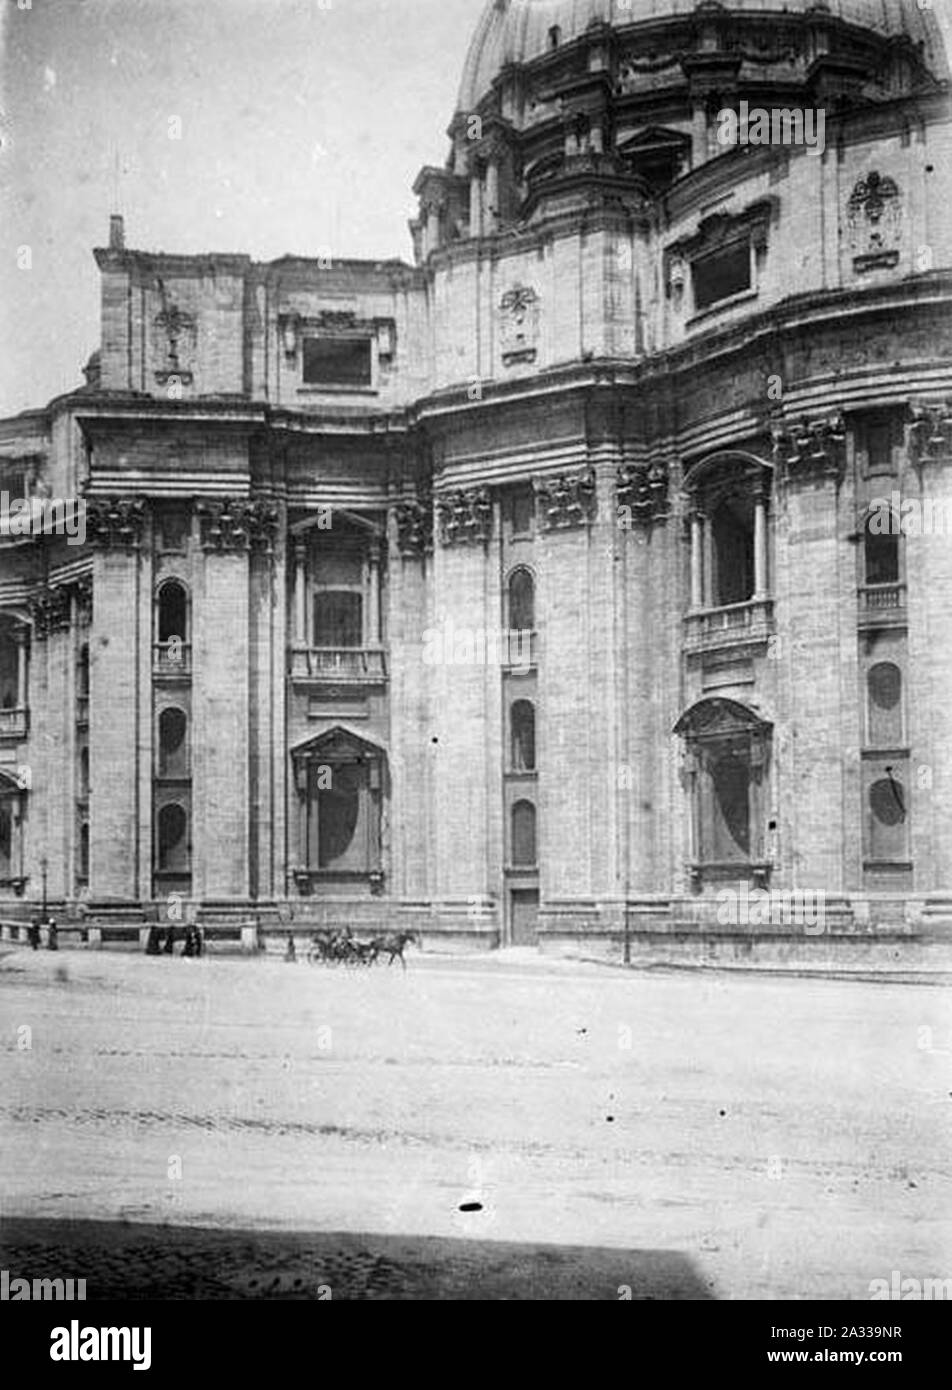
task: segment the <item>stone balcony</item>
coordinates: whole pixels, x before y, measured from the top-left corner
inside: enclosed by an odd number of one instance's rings
[[[25,741],[28,736],[29,728],[29,712],[27,708],[5,708],[0,711],[0,742],[12,742]]]
[[[858,620],[860,628],[873,627],[904,627],[907,621],[906,600],[906,584],[895,583],[861,587],[858,592]]]
[[[689,654],[752,646],[765,646],[775,630],[772,599],[762,598],[744,603],[689,613],[684,620],[684,649]]]
[[[192,673],[192,644],[177,642],[155,643],[153,653],[153,676],[173,679],[190,677]]]
[[[388,682],[387,652],[382,648],[307,648],[291,648],[289,655],[289,676],[294,684],[364,687],[383,686]]]

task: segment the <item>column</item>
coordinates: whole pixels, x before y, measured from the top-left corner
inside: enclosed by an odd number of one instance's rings
[[[307,636],[306,624],[307,614],[307,547],[304,541],[299,540],[295,543],[294,556],[295,561],[294,580],[294,647],[305,648],[310,646]]]
[[[428,254],[438,249],[440,244],[440,206],[432,202],[427,209],[426,253]]]
[[[493,160],[488,164],[486,178],[486,206],[484,231],[488,234],[496,231],[498,226],[499,200],[499,170],[497,162]]]
[[[703,519],[700,511],[693,511],[691,517],[691,609],[696,612],[703,608],[704,600],[703,547]]]
[[[477,169],[472,175],[470,181],[470,237],[477,238],[482,235],[482,181],[480,173]]]
[[[24,710],[27,706],[27,629],[23,626],[19,626],[14,629],[14,637],[17,647],[17,709]]]
[[[719,597],[715,582],[715,563],[713,530],[710,519],[702,513],[701,518],[701,542],[700,551],[701,555],[703,607],[713,608],[719,606]]]
[[[367,626],[367,645],[372,648],[378,648],[381,643],[380,620],[380,587],[381,559],[379,542],[375,539],[371,544],[369,555],[369,588],[368,596],[369,610]]]
[[[692,168],[695,169],[708,160],[708,124],[705,100],[696,98],[693,107],[692,132]]]
[[[754,601],[766,598],[768,588],[766,502],[762,484],[758,483],[755,494],[754,521]]]

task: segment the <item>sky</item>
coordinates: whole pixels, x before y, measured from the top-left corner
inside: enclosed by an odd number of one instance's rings
[[[109,212],[124,213],[127,245],[141,250],[242,252],[262,261],[292,254],[413,259],[407,221],[416,211],[410,187],[423,164],[442,165],[467,45],[483,10],[483,0],[0,0],[0,417],[38,405],[83,383],[82,369],[98,340],[99,280],[91,248],[107,244]],[[21,247],[30,247],[32,268],[21,268]]]
[[[262,261],[288,254],[412,259],[407,220],[416,211],[411,186],[423,164],[442,164],[467,46],[483,11],[484,0],[0,0],[0,419],[82,384],[81,370],[99,340],[99,279],[91,251],[107,242],[109,212],[124,213],[127,245],[141,250],[242,252]],[[952,0],[928,0],[947,28],[952,34]],[[22,268],[23,247],[30,248],[30,268]]]

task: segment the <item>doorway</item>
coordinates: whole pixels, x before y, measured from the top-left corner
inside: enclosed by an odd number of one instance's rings
[[[524,946],[536,947],[538,942],[539,889],[512,889],[510,895],[510,942],[513,947]]]

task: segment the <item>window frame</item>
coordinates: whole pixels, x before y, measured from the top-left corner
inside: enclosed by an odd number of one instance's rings
[[[516,872],[526,873],[537,871],[539,866],[539,824],[538,809],[534,801],[525,796],[520,796],[511,804],[509,816],[509,861],[511,869]],[[522,861],[516,857],[517,836],[516,831],[516,815],[526,808],[532,813],[532,821],[533,855],[531,861]]]
[[[356,394],[376,392],[377,386],[378,360],[376,335],[369,330],[335,331],[307,329],[301,339],[300,372],[301,389],[307,392],[351,393]],[[308,361],[309,351],[315,344],[334,345],[365,345],[367,354],[367,380],[331,379],[309,379],[308,374]]]
[[[700,318],[757,295],[758,291],[756,256],[756,250],[750,233],[746,232],[720,246],[699,252],[690,259],[690,269],[692,319]],[[705,264],[723,258],[742,250],[746,253],[747,269],[747,283],[742,287],[703,303],[698,302],[697,270]]]
[[[162,579],[157,586],[155,592],[155,642],[160,647],[166,648],[175,640],[179,640],[187,651],[191,641],[191,595],[188,585],[177,576],[173,575]],[[184,617],[184,631],[168,637],[162,637],[163,623],[163,608],[164,594],[173,587],[179,589],[183,595]]]
[[[508,710],[509,716],[509,773],[513,776],[538,776],[537,717],[536,703],[522,695],[510,701]],[[531,717],[531,766],[519,765],[523,760],[515,755],[521,742],[517,734],[517,711],[528,710]]]

